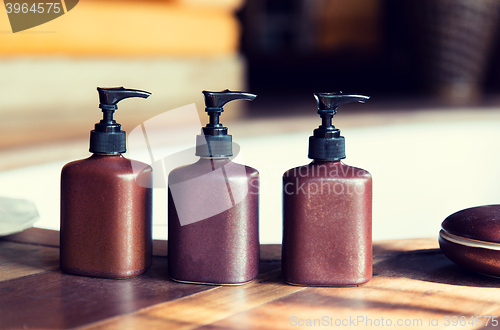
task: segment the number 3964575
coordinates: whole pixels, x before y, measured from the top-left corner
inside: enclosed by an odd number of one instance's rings
[[[53,13],[57,14],[61,12],[61,3],[47,3],[40,2],[31,4],[25,3],[5,3],[7,14],[15,13],[16,14],[21,13],[25,14],[30,13],[38,14],[49,13]]]

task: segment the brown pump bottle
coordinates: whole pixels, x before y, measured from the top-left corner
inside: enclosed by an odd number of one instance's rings
[[[168,263],[170,279],[181,282],[220,285],[236,285],[245,283],[257,277],[259,270],[259,234],[258,230],[259,172],[253,168],[233,162],[233,145],[231,135],[227,135],[227,128],[219,123],[219,117],[223,111],[223,107],[227,102],[238,99],[253,100],[256,96],[251,94],[226,90],[221,92],[212,92],[204,91],[206,110],[210,117],[210,122],[202,130],[202,134],[197,136],[196,155],[200,157],[197,163],[177,168],[170,172],[168,179]]]
[[[151,169],[148,165],[132,161],[122,156],[126,149],[126,134],[112,116],[117,107],[117,103],[123,99],[133,97],[147,98],[151,93],[121,88],[98,89],[103,118],[90,133],[90,151],[94,154],[89,158],[68,163],[63,167],[61,176],[60,263],[62,271],[73,274],[106,278],[126,278],[135,276],[144,272],[150,267],[152,258],[152,185]],[[138,176],[134,175],[133,168],[144,168]]]
[[[338,129],[332,125],[332,119],[338,106],[351,102],[363,102],[370,97],[358,95],[346,95],[339,93],[316,93],[315,97],[318,103],[318,113],[322,119],[322,124],[309,139],[309,158],[314,159],[310,164],[288,170],[283,176],[283,233],[282,256],[282,276],[288,284],[311,286],[349,286],[367,283],[372,277],[372,181],[370,173],[362,169],[345,165],[340,160],[345,158],[345,142]]]

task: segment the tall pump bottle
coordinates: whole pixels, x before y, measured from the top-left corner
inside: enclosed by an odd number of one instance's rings
[[[168,176],[168,257],[169,275],[173,281],[219,285],[237,285],[250,281],[258,275],[259,267],[259,234],[258,230],[259,174],[256,169],[233,162],[233,147],[232,138],[227,129],[218,120],[223,111],[223,107],[227,102],[240,99],[253,100],[256,96],[251,94],[226,90],[221,92],[212,92],[204,91],[206,110],[211,120],[196,138],[196,155],[201,158],[193,164],[174,169]]]
[[[347,95],[340,93],[314,93],[318,106],[318,113],[322,119],[322,125],[317,128],[309,139],[309,158],[313,160],[310,164],[288,170],[283,176],[283,223],[282,272],[284,280],[290,284],[320,286],[347,286],[363,284],[372,278],[372,179],[370,173],[365,170],[347,165],[340,161],[345,158],[345,141],[339,130],[332,125],[332,119],[340,105],[352,102],[363,102],[370,97],[358,95]]]
[[[75,161],[67,164],[63,167],[61,175],[60,264],[62,271],[73,274],[106,278],[126,278],[135,276],[144,272],[150,267],[152,259],[152,187],[151,167],[145,164],[135,164],[121,155],[126,152],[126,134],[112,117],[118,102],[126,98],[138,97],[143,98],[149,97],[150,93],[143,91],[122,88],[98,88],[103,118],[90,133],[90,151],[93,155],[86,159]],[[145,168],[136,178],[133,172],[133,166]]]

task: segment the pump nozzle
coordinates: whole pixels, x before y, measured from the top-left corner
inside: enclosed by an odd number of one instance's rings
[[[209,108],[221,108],[227,103],[233,100],[241,99],[244,100],[249,100],[251,101],[255,99],[256,95],[244,92],[235,91],[231,91],[227,89],[220,92],[215,92],[205,91],[201,92],[204,94],[206,107]]]
[[[202,128],[202,135],[197,135],[197,142],[196,155],[206,157],[227,157],[232,156],[232,137],[227,132],[227,127],[225,127],[219,122],[219,118],[223,111],[223,106],[227,103],[234,100],[251,100],[255,99],[256,95],[243,92],[231,91],[227,89],[220,92],[203,91],[206,106],[205,110],[209,116],[209,122],[206,126]]]
[[[98,90],[99,98],[100,103],[99,108],[109,110],[117,110],[117,103],[122,100],[126,98],[137,97],[143,98],[147,98],[152,94],[145,91],[129,89],[125,89],[124,87],[112,88],[102,88],[98,87],[97,90]]]
[[[95,124],[95,129],[91,131],[90,140],[90,147],[89,151],[93,153],[110,154],[118,154],[126,152],[126,133],[121,130],[121,125],[117,123],[113,118],[114,111],[117,110],[117,103],[124,99],[134,97],[147,98],[152,94],[145,91],[130,89],[125,89],[124,87],[112,88],[102,88],[98,87],[97,89],[99,97],[99,108],[101,108],[103,113],[103,118],[99,123]]]
[[[314,93],[314,96],[317,102],[318,106],[318,114],[329,111],[333,112],[332,116],[336,113],[336,109],[340,106],[347,103],[358,102],[363,103],[371,97],[360,95],[356,95],[342,94],[342,92],[335,93]]]
[[[227,128],[223,127],[219,121],[219,117],[223,111],[223,106],[227,103],[234,100],[248,100],[252,101],[257,96],[249,93],[241,92],[231,91],[227,89],[223,91],[217,92],[203,91],[206,106],[205,110],[209,116],[209,122],[203,130],[203,135],[227,135]]]
[[[340,136],[340,130],[335,128],[332,123],[333,116],[337,113],[337,108],[345,103],[359,102],[363,103],[371,97],[360,95],[342,94],[341,91],[336,93],[313,93],[318,105],[318,113],[322,119],[322,125],[315,129],[313,135],[309,140],[309,158],[320,160],[330,160],[335,161],[345,158],[345,141],[343,136]]]

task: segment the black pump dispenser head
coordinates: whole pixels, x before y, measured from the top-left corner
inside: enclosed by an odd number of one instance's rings
[[[121,125],[116,122],[113,118],[114,111],[117,110],[117,103],[122,100],[128,98],[134,97],[147,98],[152,94],[145,91],[129,89],[126,89],[122,87],[116,88],[97,88],[100,103],[99,108],[101,108],[103,113],[103,118],[99,123],[95,124],[95,129],[91,131],[90,140],[90,147],[89,151],[93,153],[108,154],[120,154],[126,152],[126,132],[121,130]]]
[[[337,161],[345,158],[345,140],[343,136],[340,136],[340,130],[335,128],[332,124],[333,117],[337,112],[337,108],[342,105],[347,103],[356,102],[364,103],[370,97],[361,95],[354,95],[342,94],[342,92],[336,93],[314,93],[318,106],[318,113],[322,119],[322,125],[315,129],[313,135],[309,139],[309,153],[308,157],[315,160],[320,160]]]
[[[234,100],[253,100],[257,96],[249,93],[226,90],[218,92],[203,91],[206,106],[205,110],[208,114],[209,118],[209,122],[206,126],[202,128],[202,135],[197,135],[196,148],[196,156],[205,157],[228,157],[232,156],[232,136],[228,134],[227,126],[226,128],[219,122],[219,118],[224,110],[223,111],[223,106],[227,103]]]

